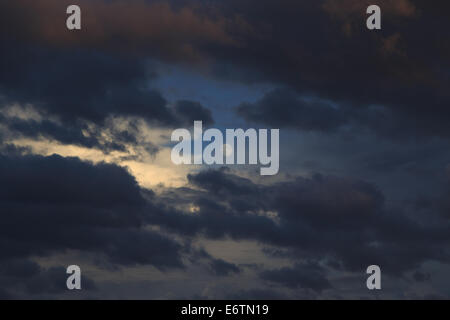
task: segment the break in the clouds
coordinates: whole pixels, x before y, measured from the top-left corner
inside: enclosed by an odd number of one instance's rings
[[[208,125],[214,122],[210,111],[199,103],[187,100],[177,101],[173,104],[169,103],[160,93],[150,87],[150,83],[155,76],[148,65],[144,60],[105,55],[101,53],[82,50],[71,51],[67,50],[51,50],[13,44],[1,52],[1,61],[8,61],[0,77],[1,109],[10,108],[15,105],[26,106],[35,111],[38,117],[17,117],[17,113],[10,115],[0,114],[6,127],[15,137],[22,136],[28,138],[43,138],[90,148],[97,148],[105,151],[116,150],[123,151],[127,145],[137,145],[136,136],[140,132],[136,127],[118,131],[107,125],[107,120],[112,117],[121,117],[144,120],[153,126],[164,127],[174,127],[191,125],[192,119],[205,121]],[[103,133],[109,129],[110,141],[105,141]],[[47,79],[36,79],[36,75]]]
[[[0,0],[0,298],[107,298],[128,297],[151,298],[356,298],[373,296],[364,289],[366,266],[378,263],[382,268],[384,290],[379,295],[390,298],[448,297],[449,229],[449,103],[450,65],[449,6],[447,1],[401,0],[378,0],[383,13],[383,29],[372,32],[365,27],[367,1],[342,0],[298,1],[243,0],[212,1],[76,0],[82,9],[83,29],[74,33],[65,29],[67,1]],[[195,120],[223,129],[250,126],[280,128],[280,173],[275,177],[261,177],[245,167],[207,169],[172,167],[168,147],[171,129],[191,126]],[[76,262],[82,266],[85,292],[72,295],[64,290],[64,268]],[[176,77],[177,72],[194,76]],[[243,90],[227,90],[232,86]]]

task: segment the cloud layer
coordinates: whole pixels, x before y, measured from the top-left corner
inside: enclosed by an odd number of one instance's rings
[[[378,0],[383,14],[381,31],[370,32],[364,27],[368,1],[347,0],[293,1],[246,0],[212,1],[77,0],[82,10],[82,31],[70,33],[65,27],[67,1],[0,0],[0,229],[0,298],[115,298],[119,297],[170,298],[361,298],[370,295],[364,289],[366,266],[379,263],[387,284],[382,297],[397,298],[448,297],[449,223],[449,145],[450,26],[448,1],[400,0]],[[258,126],[281,129],[280,174],[272,179],[261,178],[249,167],[214,168],[170,166],[170,130],[181,127],[190,128],[195,120],[222,128]],[[75,262],[83,265],[86,292],[72,297],[65,289],[65,267]],[[142,183],[148,174],[163,176],[161,184]],[[172,175],[183,178],[173,187]]]

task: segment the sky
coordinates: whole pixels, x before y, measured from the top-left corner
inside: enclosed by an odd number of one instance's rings
[[[0,299],[449,299],[450,291],[450,4],[443,0],[277,0],[126,0],[0,0]],[[275,176],[261,176],[258,165],[175,165],[171,160],[171,133],[178,128],[191,129],[196,119],[202,121],[205,128],[263,128],[280,130],[280,170]],[[82,290],[66,290],[66,267],[77,264],[82,269]],[[366,29],[366,7],[375,3],[382,9],[382,30]],[[76,3],[82,11],[82,30],[66,29],[66,7]],[[382,290],[368,291],[366,268],[371,265],[381,266]]]

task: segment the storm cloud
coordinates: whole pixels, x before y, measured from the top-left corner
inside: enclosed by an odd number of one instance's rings
[[[83,250],[105,254],[106,258],[121,265],[134,264],[153,264],[159,268],[174,267],[182,267],[180,256],[181,245],[160,234],[142,229],[142,211],[145,206],[145,202],[135,181],[124,169],[113,165],[103,164],[93,165],[74,158],[28,156],[22,157],[2,156],[0,160],[0,169],[2,177],[1,190],[2,221],[1,234],[1,260],[24,257],[31,255],[43,256],[58,252],[64,252],[68,250]]]
[[[449,155],[450,11],[448,0],[380,0],[383,30],[369,31],[365,26],[367,1],[345,0],[294,1],[248,0],[209,1],[77,0],[82,10],[82,31],[70,32],[65,27],[67,1],[0,0],[0,298],[66,298],[64,267],[77,260],[90,272],[84,279],[88,293],[79,298],[135,296],[164,298],[183,297],[257,299],[362,297],[367,265],[379,264],[388,285],[381,294],[396,298],[449,296],[443,288],[448,284],[450,208]],[[232,168],[174,167],[170,160],[170,129],[191,127],[195,119],[222,129],[252,126],[280,129],[280,174],[269,179],[255,175],[251,168],[238,166]],[[158,176],[163,183],[151,181]]]

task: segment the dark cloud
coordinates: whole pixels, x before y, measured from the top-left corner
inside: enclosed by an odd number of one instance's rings
[[[430,280],[431,278],[430,274],[419,272],[421,271],[416,271],[413,275],[413,279],[417,282],[425,282]]]
[[[67,290],[66,282],[68,276],[64,267],[53,267],[42,271],[36,276],[32,277],[26,281],[25,285],[26,293],[34,295],[45,293],[48,294],[60,294],[68,291]],[[89,277],[83,276],[81,284],[83,290],[90,291],[95,290],[96,288],[94,283]]]
[[[381,105],[360,105],[356,107],[348,102],[324,100],[317,97],[299,94],[290,89],[283,88],[274,90],[268,93],[255,103],[243,103],[235,108],[236,112],[247,121],[251,123],[261,124],[275,128],[285,128],[308,132],[317,132],[331,134],[343,133],[359,135],[369,132],[375,133],[379,137],[390,139],[409,139],[413,137],[428,136],[421,124],[422,120],[418,118],[418,114],[408,115],[395,109]]]
[[[104,164],[93,165],[73,158],[30,156],[0,156],[0,171],[2,176],[0,201],[2,209],[0,245],[1,251],[0,260],[23,257],[34,255],[46,256],[71,249],[97,253],[105,256],[105,259],[121,265],[151,264],[159,268],[182,267],[181,254],[182,246],[173,240],[155,232],[143,229],[143,213],[146,203],[134,178],[124,169],[114,165]]]
[[[97,165],[93,165],[75,158],[64,158],[55,155],[50,157],[33,156],[19,157],[1,157],[1,167],[2,183],[0,187],[1,193],[1,200],[23,204],[32,203],[43,203],[80,204],[90,206],[94,208],[116,208],[123,206],[140,208],[144,201],[139,192],[139,188],[136,182],[127,171],[117,166],[103,163]]]
[[[2,196],[1,261],[10,261],[33,255],[48,255],[69,249],[98,254],[110,263],[120,266],[150,264],[162,269],[182,266],[181,254],[188,254],[194,264],[203,259],[217,276],[232,275],[240,272],[238,266],[182,246],[165,235],[140,228],[148,223],[187,239],[200,235],[215,239],[255,240],[281,250],[284,257],[296,262],[293,267],[261,271],[259,276],[268,283],[275,283],[282,287],[297,289],[309,289],[319,294],[332,286],[319,262],[334,261],[327,266],[338,272],[363,272],[368,265],[375,263],[383,266],[383,274],[399,276],[420,267],[426,261],[448,262],[448,254],[441,246],[449,241],[447,224],[421,223],[387,207],[383,195],[375,186],[363,181],[320,175],[267,185],[258,185],[227,170],[211,170],[188,176],[192,187],[166,190],[161,196],[143,192],[123,169],[112,165],[101,164],[95,166],[72,158],[25,156],[3,156],[0,162],[5,185]],[[18,267],[3,269],[4,273],[31,274],[37,270],[32,264],[26,263]],[[194,215],[174,208],[191,202],[199,209]],[[241,186],[240,192],[233,192],[237,185]],[[272,255],[267,249],[265,254]]]
[[[61,123],[56,121],[46,120],[21,119],[14,117],[6,117],[0,115],[0,123],[3,123],[7,128],[6,138],[11,141],[18,138],[41,139],[45,139],[58,142],[67,145],[74,145],[89,148],[95,148],[107,153],[114,151],[128,152],[128,148],[140,146],[141,142],[137,138],[141,131],[134,121],[129,121],[126,130],[118,129],[112,126],[106,125],[102,127],[98,126],[93,127],[82,121],[77,121],[74,123]],[[161,149],[149,141],[145,141],[145,149],[151,156],[155,154]]]
[[[269,289],[258,289],[240,290],[236,292],[230,294],[225,298],[232,300],[287,300],[288,296],[274,290],[274,287]]]
[[[186,120],[187,114],[193,113],[201,117],[206,115],[205,120],[211,121],[211,117],[207,110],[200,105],[189,101],[180,102],[181,106],[174,110],[170,108],[167,102],[160,93],[149,88],[148,82],[154,77],[145,60],[117,55],[109,55],[96,51],[80,49],[71,50],[39,48],[22,45],[14,44],[2,51],[2,59],[9,62],[0,78],[0,90],[10,102],[17,102],[23,104],[31,103],[45,113],[58,116],[65,122],[73,123],[79,120],[89,120],[101,125],[108,116],[138,116],[161,125],[175,126],[192,122]],[[39,64],[32,63],[39,60]]]
[[[213,259],[210,264],[210,268],[215,275],[220,276],[227,276],[231,274],[239,273],[241,271],[239,267],[234,264],[225,261],[221,259]]]
[[[230,237],[237,240],[250,239],[285,249],[291,258],[306,257],[316,260],[330,259],[337,262],[346,270],[359,272],[375,262],[384,266],[384,273],[399,275],[420,266],[425,261],[436,260],[446,263],[449,259],[448,252],[442,250],[442,243],[449,241],[447,234],[448,224],[437,224],[423,217],[419,220],[410,218],[401,210],[389,208],[382,193],[374,186],[366,182],[352,179],[329,176],[316,175],[311,178],[298,178],[289,182],[284,182],[266,186],[254,184],[249,180],[235,176],[222,170],[216,171],[210,170],[189,178],[191,182],[204,190],[192,191],[178,190],[184,194],[192,193],[188,197],[199,209],[195,217],[173,211],[169,214],[150,215],[149,220],[168,229],[187,235],[201,234],[214,238]],[[162,197],[159,201],[177,203],[176,190]],[[234,187],[233,181],[241,181],[240,185],[247,188],[238,193],[233,192]],[[410,249],[412,245],[415,249],[413,253]]]
[[[40,113],[43,119],[21,119],[0,114],[0,122],[9,130],[12,137],[45,138],[58,141],[64,144],[71,144],[91,148],[97,148],[106,152],[115,150],[126,151],[128,146],[135,146],[140,144],[137,138],[140,129],[133,124],[133,119],[141,118],[151,125],[167,127],[181,127],[192,126],[193,120],[203,120],[208,125],[213,123],[211,112],[199,103],[187,100],[177,101],[174,107],[157,91],[150,88],[149,84],[155,76],[144,59],[105,54],[100,52],[78,48],[73,50],[51,49],[13,43],[0,53],[0,60],[9,61],[0,77],[0,109],[16,104],[24,106],[30,104]],[[124,131],[113,127],[107,120],[116,117],[132,117]],[[108,132],[110,139],[106,141],[103,136],[104,131]],[[155,145],[150,151],[153,155],[158,149]]]
[[[143,108],[139,114],[147,117],[158,116],[161,121],[170,121],[170,114],[165,108],[165,101],[158,93],[151,91],[140,91],[138,86],[143,86],[146,79],[146,68],[142,61],[136,61],[130,58],[108,55],[79,48],[75,50],[58,50],[12,43],[6,50],[2,51],[2,59],[9,62],[0,80],[0,87],[7,98],[11,101],[22,103],[32,103],[44,111],[60,116],[63,120],[74,121],[81,118],[99,122],[109,114],[135,115],[139,107]],[[39,64],[32,63],[39,60]]]
[[[148,54],[167,61],[200,61],[202,57],[202,49],[210,46],[231,45],[236,45],[236,41],[226,30],[229,24],[243,23],[238,19],[226,19],[220,15],[213,16],[204,12],[201,7],[195,4],[183,4],[179,1],[168,2],[136,0],[130,1],[122,0],[113,2],[105,0],[96,1],[80,0],[76,3],[82,8],[83,20],[82,29],[76,33],[68,31],[66,27],[66,8],[73,3],[69,1],[44,0],[39,2],[27,0],[19,0],[13,3],[4,1],[0,3],[1,30],[8,32],[14,30],[16,37],[22,41],[39,42],[50,46],[74,48],[79,46],[135,54]],[[48,19],[40,19],[44,14]]]
[[[243,276],[239,267],[207,254],[195,253],[185,242],[197,237],[256,241],[270,248],[264,251],[268,256],[289,259],[294,267],[260,271],[264,283],[275,284],[284,298],[284,288],[308,288],[317,296],[332,287],[330,272],[364,273],[366,266],[379,263],[388,276],[411,275],[417,281],[424,280],[427,271],[419,271],[430,260],[448,265],[449,193],[444,176],[429,168],[449,163],[444,150],[449,136],[449,111],[450,55],[448,1],[400,0],[379,0],[383,13],[383,30],[370,33],[365,27],[367,1],[345,0],[293,1],[239,0],[205,3],[201,1],[79,1],[83,11],[83,31],[69,33],[65,27],[67,1],[45,0],[0,1],[0,110],[0,220],[0,298],[35,295],[45,291],[59,296],[62,278],[62,267],[45,269],[32,262],[30,257],[46,257],[70,251],[82,252],[83,257],[95,256],[97,265],[129,266],[150,264],[161,270],[183,267],[183,254],[194,264],[197,257],[217,275]],[[142,189],[125,169],[112,165],[87,163],[73,158],[29,156],[30,150],[10,144],[16,138],[43,138],[90,148],[125,151],[128,145],[140,146],[136,121],[143,119],[151,126],[178,127],[192,125],[193,120],[203,120],[206,125],[214,123],[210,111],[197,102],[188,100],[170,102],[151,85],[158,75],[148,61],[193,67],[208,76],[240,82],[268,82],[279,88],[252,103],[241,103],[236,110],[246,120],[267,126],[328,133],[327,137],[345,132],[352,141],[344,151],[335,144],[333,153],[353,152],[357,147],[355,138],[368,133],[377,133],[355,157],[367,172],[384,176],[388,183],[377,185],[370,179],[353,178],[359,174],[353,167],[344,172],[336,162],[335,175],[289,176],[290,181],[260,184],[221,168],[188,175],[189,186],[162,190],[161,195]],[[418,148],[391,152],[365,151],[382,140],[395,143],[397,136],[417,144]],[[3,112],[13,104],[33,106],[44,120],[16,118]],[[397,189],[409,194],[414,184],[430,190],[405,202],[386,190]],[[274,297],[263,288],[239,292],[235,297]],[[120,117],[131,118],[127,129],[112,129],[108,120]],[[429,148],[424,146],[436,135],[443,140]],[[427,186],[433,175],[441,177],[431,188]],[[111,143],[100,138],[107,130]],[[148,146],[150,153],[157,153],[157,146]],[[188,213],[186,206],[195,206],[197,210]]]
[[[25,259],[14,259],[1,262],[0,267],[0,283],[5,292],[9,292],[6,298],[19,298],[23,299],[32,298],[45,298],[46,295],[58,295],[68,292],[66,285],[67,275],[65,267],[57,267],[43,268],[33,261]],[[84,291],[90,292],[97,290],[95,283],[88,277],[83,275],[81,284]]]
[[[373,3],[368,0],[345,0],[341,1],[333,0],[325,0],[323,6],[324,10],[331,15],[338,19],[349,22],[353,22],[352,20],[365,17],[366,8]],[[391,19],[396,18],[406,18],[404,17],[414,18],[419,14],[418,9],[415,5],[416,1],[404,0],[381,0],[376,3],[383,9],[383,13]]]
[[[0,265],[1,275],[9,277],[31,277],[37,275],[40,271],[39,265],[29,260],[20,259],[18,260],[13,260],[4,262]]]
[[[254,195],[257,191],[254,184],[252,184],[250,180],[236,176],[231,174],[227,174],[228,169],[225,167],[218,170],[209,170],[200,172],[196,174],[190,174],[187,176],[190,183],[197,186],[209,191],[217,196],[224,195],[229,195],[252,194]]]
[[[329,103],[299,98],[294,91],[278,89],[267,94],[255,104],[245,103],[237,107],[237,113],[248,121],[253,122],[260,123],[278,128],[284,128],[288,127],[306,131],[315,131],[334,132],[349,121],[344,113]]]
[[[210,110],[204,108],[200,103],[186,100],[179,100],[175,105],[174,109],[176,113],[179,117],[182,123],[189,124],[193,124],[193,122],[197,120],[201,120],[205,126],[212,125],[214,121]]]
[[[319,1],[297,2],[287,1],[277,2],[265,1],[256,3],[249,1],[227,1],[223,9],[230,14],[238,13],[259,32],[257,36],[249,35],[246,39],[244,49],[215,52],[215,57],[220,57],[244,68],[259,71],[259,77],[277,83],[284,83],[303,96],[329,100],[350,110],[353,115],[375,106],[381,106],[385,111],[370,123],[378,122],[380,126],[396,126],[398,132],[405,129],[409,135],[420,136],[436,135],[449,137],[448,124],[450,115],[446,107],[450,101],[446,89],[449,83],[449,50],[448,35],[448,3],[444,1],[431,4],[424,1],[380,1],[383,12],[383,29],[379,32],[369,32],[365,26],[365,1]],[[320,129],[332,129],[346,121],[346,113],[327,111],[329,117],[318,118],[317,113],[327,107],[321,103],[311,104],[309,109],[302,103],[294,103],[298,112],[292,121],[284,116],[294,113],[294,107],[284,105],[281,99],[279,113],[272,112],[277,106],[266,107],[254,114],[251,107],[246,116],[256,119],[263,117],[265,122],[273,123],[284,119],[287,126],[302,126],[308,128],[311,124]],[[431,25],[439,25],[439,32]],[[310,112],[304,117],[305,107]],[[275,115],[273,122],[269,115]]]
[[[6,290],[2,289],[0,289],[0,300],[9,300],[13,299],[12,295],[9,294]]]
[[[0,20],[13,23],[20,42],[40,42],[40,49],[12,41],[2,52],[2,61],[8,61],[0,85],[12,100],[39,103],[47,110],[71,118],[84,118],[98,121],[111,114],[140,116],[172,125],[181,119],[192,120],[194,115],[204,116],[206,122],[211,118],[207,111],[191,102],[188,109],[178,106],[181,112],[176,116],[159,93],[148,89],[148,81],[152,75],[142,56],[191,64],[193,56],[202,57],[212,65],[212,70],[219,70],[221,65],[231,66],[226,70],[240,69],[240,73],[259,74],[260,80],[289,85],[299,95],[271,93],[257,105],[242,105],[240,111],[245,118],[273,125],[332,132],[352,121],[388,135],[425,136],[435,135],[448,137],[449,114],[446,107],[450,99],[447,93],[450,66],[447,58],[450,52],[446,34],[448,20],[444,13],[449,4],[440,0],[431,6],[425,1],[380,1],[383,12],[383,31],[370,33],[365,27],[365,8],[369,2],[347,1],[343,3],[329,0],[310,2],[228,1],[211,8],[194,2],[150,3],[136,0],[125,6],[121,1],[111,3],[102,1],[83,3],[87,28],[74,37],[63,28],[55,28],[56,23],[64,24],[64,3],[48,0],[39,4],[23,0],[12,3],[1,3],[8,14]],[[56,19],[37,19],[42,11]],[[1,37],[11,40],[9,34],[4,32]],[[333,108],[330,101],[339,108]]]
[[[76,117],[101,118],[105,107],[112,113],[125,114],[136,114],[170,123],[174,119],[159,94],[145,88],[142,78],[146,69],[141,63],[132,62],[118,53],[151,57],[159,60],[191,64],[206,61],[215,76],[226,77],[231,73],[234,81],[246,81],[251,74],[255,80],[288,85],[299,94],[333,102],[357,112],[380,106],[384,110],[377,119],[419,136],[448,136],[449,113],[446,107],[450,101],[448,93],[450,45],[448,41],[448,2],[439,0],[431,4],[422,0],[380,1],[383,12],[383,29],[379,32],[369,32],[365,26],[365,8],[370,2],[324,0],[311,2],[234,0],[208,6],[196,1],[175,1],[170,4],[140,1],[125,2],[81,1],[85,14],[85,29],[78,33],[70,33],[63,27],[65,16],[60,14],[68,3],[48,0],[39,3],[23,0],[12,2],[2,2],[2,30],[13,30],[21,42],[36,43],[61,50],[77,47],[97,51],[92,61],[87,61],[82,49],[70,59],[53,55],[38,59],[42,63],[34,66],[33,77],[16,77],[32,67],[24,55],[29,49],[8,50],[2,60],[7,61],[5,77],[11,86],[30,84],[27,92],[37,98],[51,90],[59,93],[59,98],[52,93],[57,106],[48,108],[74,110],[72,104],[77,105]],[[341,123],[345,115],[330,111],[331,118],[319,117],[320,110],[328,110],[326,103],[308,103],[302,102],[298,108],[300,114],[308,110],[309,116],[286,124],[291,125],[332,130]],[[274,120],[281,121],[295,110],[288,105]],[[36,81],[36,75],[49,77],[44,81]],[[39,19],[45,10],[48,19]],[[22,67],[16,67],[14,61],[21,61]],[[81,99],[88,92],[92,99]],[[9,39],[8,33],[3,32],[2,37]],[[93,102],[102,104],[92,109]],[[46,63],[49,59],[53,63],[51,68]]]
[[[291,268],[287,267],[276,270],[271,270],[263,272],[260,276],[265,280],[293,289],[310,289],[316,292],[321,292],[324,290],[331,288],[331,284],[326,277],[325,270],[319,265],[312,263],[307,263],[303,264],[298,264]]]
[[[16,118],[12,119],[8,119],[0,116],[0,121],[7,124],[9,129],[15,137],[21,136],[31,138],[40,138],[55,139],[62,143],[83,146],[89,148],[98,147],[102,147],[97,139],[93,137],[88,137],[82,134],[83,125],[69,127],[47,120],[41,122],[33,120],[24,120]],[[122,146],[115,145],[116,149],[120,149]]]

